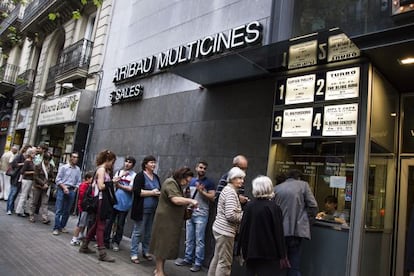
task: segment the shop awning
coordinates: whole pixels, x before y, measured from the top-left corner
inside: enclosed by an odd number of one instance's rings
[[[364,55],[369,57],[370,60],[389,81],[393,84],[396,89],[402,93],[407,92],[414,92],[414,84],[413,80],[414,74],[414,64],[408,65],[403,65],[399,63],[399,59],[410,57],[414,57],[414,24],[410,24],[382,31],[351,38],[354,43],[359,47]]]
[[[178,66],[170,69],[171,72],[204,86],[227,83],[242,80],[265,77],[273,75],[279,71],[283,71],[288,70],[283,65],[283,53],[286,52],[291,42],[288,40],[275,43],[212,57],[211,58]],[[414,75],[414,65],[410,65],[402,66],[397,59],[410,55],[414,57],[414,24],[393,28],[378,32],[350,38],[361,50],[363,56],[367,56],[372,62],[397,89],[401,92],[414,92],[414,85],[412,85],[412,79]],[[335,33],[343,33],[339,28],[334,31],[324,31],[317,33],[318,38]]]

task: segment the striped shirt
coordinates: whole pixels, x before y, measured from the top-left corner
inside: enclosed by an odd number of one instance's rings
[[[221,193],[223,189],[227,184],[227,181],[228,173],[225,173],[220,179],[217,186],[215,196],[215,202],[217,206],[218,202]],[[244,185],[242,187],[238,189],[237,193],[240,195],[244,195],[245,194]]]
[[[218,233],[225,236],[231,237],[235,237],[237,231],[242,218],[242,210],[238,195],[235,189],[230,185],[226,185],[221,192],[218,202],[217,209],[217,213],[216,218],[213,225],[213,230]]]

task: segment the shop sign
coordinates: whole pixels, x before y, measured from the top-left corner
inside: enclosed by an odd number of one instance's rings
[[[289,59],[288,68],[291,69],[303,67],[317,64],[317,48],[318,44],[317,40],[312,40],[314,41],[310,41],[297,44],[293,45],[289,48]]]
[[[46,125],[62,123],[75,121],[78,109],[81,92],[76,92],[76,93],[65,95],[61,97],[51,100],[43,102],[41,106],[38,121],[38,125]]]
[[[282,137],[307,137],[311,135],[312,125],[313,107],[307,108],[301,108],[285,110],[283,114],[283,120]]]
[[[326,77],[326,89],[325,100],[333,100],[340,99],[355,98],[359,96],[359,82],[360,72],[359,67],[350,68],[332,71],[327,72]]]
[[[283,54],[283,66],[287,66],[288,69],[295,69],[312,66],[342,61],[357,58],[360,56],[360,50],[344,33],[329,35],[325,37],[316,33],[292,39],[291,40],[291,44]]]
[[[273,122],[272,137],[300,137],[331,136],[352,136],[357,134],[357,128],[358,106],[357,102],[352,104],[336,105],[331,105],[323,107],[308,107],[274,111]]]
[[[141,100],[143,96],[143,92],[144,88],[142,85],[138,84],[133,84],[135,85],[123,87],[119,87],[115,90],[110,93],[110,100],[112,105],[121,103],[134,101],[139,100]]]
[[[300,103],[313,102],[314,100],[315,82],[316,76],[315,74],[306,75],[297,77],[288,78],[286,82],[286,95],[285,104],[295,104]],[[279,89],[284,89],[283,87],[279,87]],[[279,96],[284,94],[280,93]]]
[[[357,133],[358,103],[349,104],[329,106],[325,106],[324,111],[324,115],[322,136],[343,136],[356,135]]]
[[[340,100],[360,97],[359,96],[360,82],[360,67],[354,67],[324,72],[319,72],[316,74],[310,74],[292,77],[285,79],[280,79],[277,84],[275,99],[275,105],[287,105],[305,103],[322,102],[332,100]]]
[[[161,53],[132,62],[116,69],[113,79],[113,83],[120,83],[132,79],[149,75],[157,71],[164,70],[171,67],[219,54],[224,52],[246,47],[261,43],[262,37],[262,24],[256,20],[247,24],[239,26],[223,32],[201,38],[183,45],[169,49]]]
[[[0,135],[4,135],[8,133],[7,132],[9,127],[10,119],[10,115],[8,114],[6,114],[2,116],[0,120]]]
[[[360,56],[360,51],[358,47],[344,34],[337,34],[339,35],[334,35],[329,37],[328,40],[328,62],[331,62],[344,60],[357,57]]]
[[[29,109],[27,108],[23,108],[18,110],[16,122],[16,128],[17,130],[22,129],[26,129],[28,125],[28,113]]]

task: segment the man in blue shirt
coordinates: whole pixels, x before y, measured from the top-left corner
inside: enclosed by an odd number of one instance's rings
[[[104,243],[107,248],[110,248],[110,243],[112,228],[115,221],[116,221],[116,232],[112,239],[112,247],[113,251],[119,251],[119,245],[122,239],[125,222],[128,212],[132,205],[132,189],[136,173],[132,170],[136,163],[136,159],[131,156],[126,156],[124,165],[123,169],[119,170],[115,175],[113,180],[117,189],[115,195],[117,200],[117,204],[113,205],[114,209],[111,217],[107,222],[105,227],[104,238]]]
[[[75,200],[77,189],[81,182],[81,175],[80,168],[76,165],[78,161],[79,157],[78,152],[72,152],[70,158],[69,163],[60,166],[56,177],[55,182],[57,186],[57,191],[55,207],[55,222],[53,230],[53,235],[59,235],[60,232],[64,233],[68,232],[65,227],[69,218],[70,211]]]
[[[206,173],[208,165],[206,161],[199,161],[195,169],[197,176],[191,180],[189,185],[191,197],[195,199],[199,203],[199,207],[193,211],[192,217],[186,222],[186,243],[185,256],[183,260],[174,262],[177,266],[192,265],[194,260],[194,265],[189,269],[193,272],[197,272],[201,270],[201,267],[204,260],[205,252],[205,231],[209,215],[209,202],[214,202],[215,194],[215,187],[212,181],[206,177]],[[194,251],[195,253],[195,259],[194,256]]]

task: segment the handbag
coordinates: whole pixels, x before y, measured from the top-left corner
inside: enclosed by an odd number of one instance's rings
[[[92,214],[96,213],[98,206],[99,197],[97,196],[92,195],[92,189],[94,188],[93,185],[89,185],[89,186],[85,194],[81,203],[81,207],[84,212],[85,210],[88,214]]]
[[[193,208],[192,206],[188,206],[185,210],[184,215],[184,220],[186,220],[191,219],[193,212]],[[196,190],[193,195],[192,198],[193,199],[194,199],[198,191],[199,190]]]
[[[8,176],[13,177],[15,177],[19,171],[19,168],[12,169],[14,168],[11,166],[9,166],[5,174]]]

